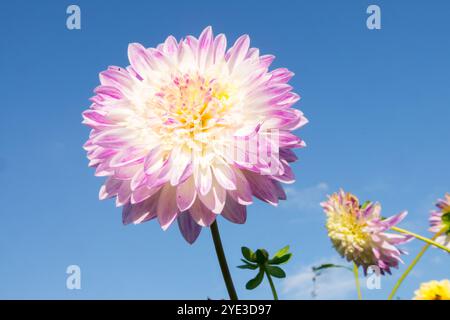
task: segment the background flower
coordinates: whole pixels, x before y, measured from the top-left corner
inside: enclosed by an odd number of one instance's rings
[[[403,220],[407,214],[406,211],[386,219],[381,218],[381,207],[379,203],[366,202],[361,206],[357,197],[350,193],[346,193],[342,190],[329,196],[328,200],[321,204],[327,216],[326,226],[328,230],[328,234],[336,250],[349,261],[353,261],[357,265],[363,267],[365,274],[369,266],[377,266],[382,274],[386,272],[390,274],[392,267],[398,267],[398,263],[402,262],[400,255],[406,252],[396,247],[412,239],[411,237],[400,234],[387,233],[388,230]]]
[[[448,192],[443,199],[439,199],[436,206],[439,210],[432,211],[429,219],[430,225],[429,231],[436,233],[441,232],[443,233],[437,237],[435,241],[450,248],[450,195]]]
[[[443,279],[445,280],[437,281],[435,280],[424,283],[421,284],[419,289],[415,291],[415,295],[413,299],[416,300],[450,300],[450,281],[447,279]]]
[[[209,226],[219,213],[234,223],[244,223],[246,219],[246,206],[252,203],[253,196],[274,205],[286,198],[281,183],[293,183],[294,176],[289,164],[297,159],[292,149],[304,146],[304,142],[290,132],[308,123],[302,113],[291,106],[300,99],[287,82],[294,74],[283,68],[267,71],[275,56],[261,54],[257,48],[251,48],[248,35],[241,36],[228,51],[225,35],[214,36],[209,26],[196,38],[190,35],[178,42],[172,35],[155,48],[145,48],[138,43],[129,44],[128,55],[131,65],[125,68],[111,67],[100,73],[100,86],[96,88],[90,109],[83,113],[84,123],[93,129],[85,146],[91,166],[96,168],[95,175],[108,177],[100,192],[100,199],[115,197],[117,206],[123,206],[123,223],[140,223],[157,218],[163,229],[167,229],[176,218],[184,238],[191,243],[197,238],[202,227]]]

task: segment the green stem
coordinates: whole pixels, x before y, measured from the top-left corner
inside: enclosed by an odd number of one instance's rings
[[[267,277],[270,285],[271,289],[274,299],[274,300],[278,300],[278,296],[273,282],[272,278],[268,272],[266,270],[265,272]]]
[[[358,296],[358,300],[362,300],[362,296],[360,284],[359,279],[358,267],[354,262],[353,264],[353,272],[354,274],[356,287]]]
[[[392,300],[400,286],[404,280],[412,270],[427,250],[430,247],[431,243],[427,242],[408,267],[398,280],[394,286],[388,298],[388,300]],[[434,241],[442,232],[438,232],[433,236],[432,240]]]
[[[231,300],[238,300],[238,298],[232,279],[227,263],[223,248],[217,223],[215,220],[210,227],[215,249],[219,262],[221,270],[230,299]]]
[[[401,233],[410,235],[420,240],[425,242],[430,245],[432,245],[445,251],[449,253],[450,253],[450,248],[448,248],[434,241],[436,237],[433,237],[433,239],[430,239],[419,235],[414,233],[407,230],[396,227],[392,227],[391,229],[393,230]],[[439,233],[439,234],[440,235],[442,232]]]

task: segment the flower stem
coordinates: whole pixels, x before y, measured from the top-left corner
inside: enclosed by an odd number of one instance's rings
[[[274,300],[278,300],[278,296],[273,282],[272,278],[268,272],[267,271],[265,272],[269,282],[271,289],[274,299]]]
[[[427,250],[430,247],[431,243],[427,242],[422,248],[421,250],[414,259],[405,271],[398,280],[394,286],[388,298],[388,300],[392,300],[400,286],[404,280],[412,270]],[[438,232],[433,236],[432,240],[434,241],[442,232]]]
[[[354,262],[353,264],[353,272],[354,274],[356,287],[358,296],[358,300],[362,300],[362,296],[360,284],[359,279],[358,267]]]
[[[450,253],[450,248],[448,248],[434,241],[436,237],[436,236],[431,239],[424,237],[414,233],[407,230],[396,227],[391,227],[392,230],[396,231],[401,233],[410,235],[420,240],[425,242],[430,245],[432,245],[445,251],[449,253]],[[439,235],[441,234],[440,232]]]
[[[232,279],[227,263],[223,248],[217,223],[217,220],[215,220],[210,227],[215,249],[219,262],[224,281],[230,298],[230,300],[238,300],[238,298]]]

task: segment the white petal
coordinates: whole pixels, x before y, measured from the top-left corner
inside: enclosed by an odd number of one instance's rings
[[[177,204],[180,211],[184,211],[190,208],[193,204],[196,198],[197,193],[196,191],[194,179],[191,175],[191,177],[186,180],[186,181],[179,185],[178,185],[176,193]]]

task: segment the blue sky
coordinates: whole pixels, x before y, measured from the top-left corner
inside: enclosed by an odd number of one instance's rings
[[[326,261],[343,262],[332,248],[324,228],[324,216],[318,204],[326,195],[342,187],[364,199],[379,200],[386,216],[407,209],[410,213],[403,227],[426,234],[428,213],[436,199],[449,190],[450,51],[448,14],[450,5],[449,1],[275,1],[74,1],[81,9],[82,29],[69,31],[66,27],[68,1],[5,2],[0,10],[1,50],[0,165],[0,199],[2,203],[0,229],[0,298],[110,299],[222,298],[227,296],[208,229],[204,230],[195,244],[190,246],[182,238],[176,226],[163,233],[155,221],[136,226],[122,226],[120,209],[115,208],[113,201],[98,201],[98,190],[103,180],[94,176],[82,148],[89,130],[81,124],[81,112],[89,106],[88,99],[98,82],[98,73],[110,65],[127,65],[127,44],[137,41],[149,47],[158,44],[170,33],[179,38],[189,34],[198,35],[205,26],[212,25],[216,33],[223,32],[232,41],[245,32],[251,36],[252,45],[277,56],[273,67],[287,67],[297,74],[291,83],[303,98],[297,105],[311,121],[297,133],[309,144],[298,153],[300,160],[295,166],[297,181],[288,188],[289,199],[277,208],[261,203],[251,205],[246,225],[234,225],[219,218],[223,241],[239,296],[243,298],[272,298],[267,284],[249,293],[244,287],[252,273],[234,268],[239,263],[241,246],[264,247],[273,251],[287,244],[291,245],[295,257],[286,268],[288,280],[276,282],[282,298],[309,298],[311,265]],[[434,249],[429,251],[399,291],[400,298],[409,298],[420,282],[449,277],[449,256]],[[336,270],[319,279],[319,298],[356,298],[350,275]],[[82,274],[82,290],[66,290],[66,267],[73,264],[80,265]],[[366,26],[368,4],[379,4],[382,12],[382,30],[368,30]],[[384,298],[401,272],[395,271],[393,276],[382,278],[382,290],[363,290],[366,298]],[[404,261],[409,262],[422,244],[414,242],[405,246],[411,253]]]

